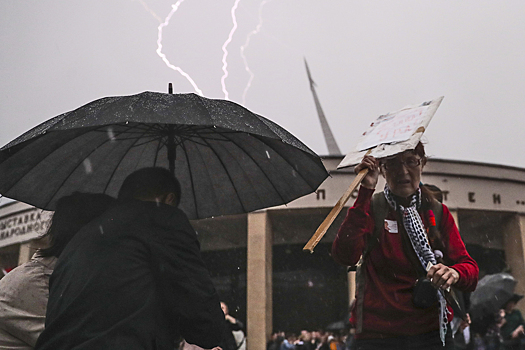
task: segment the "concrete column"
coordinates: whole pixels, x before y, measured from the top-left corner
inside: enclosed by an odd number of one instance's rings
[[[511,274],[515,277],[518,282],[514,291],[518,294],[525,294],[525,258],[524,254],[525,248],[525,216],[514,214],[511,218],[503,227],[503,241],[507,263],[511,270]],[[517,308],[523,313],[525,313],[525,303],[521,302],[517,304]]]
[[[351,271],[347,273],[348,284],[348,288],[349,296],[348,301],[350,306],[352,302],[355,298],[356,286],[356,279],[355,281],[356,276],[356,272],[355,271]]]
[[[34,253],[35,253],[36,249],[33,248],[32,243],[30,240],[29,242],[21,243],[20,246],[19,251],[18,266],[25,263],[29,261]]]
[[[247,215],[248,224],[247,247],[247,332],[249,335],[247,338],[247,348],[251,350],[266,350],[266,344],[271,334],[272,330],[272,250],[273,236],[270,222],[267,211],[258,211]]]

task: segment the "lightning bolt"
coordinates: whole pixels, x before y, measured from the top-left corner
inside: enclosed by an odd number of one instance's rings
[[[233,26],[229,34],[228,38],[225,42],[222,47],[223,52],[224,52],[222,60],[223,65],[222,69],[224,73],[221,78],[221,82],[222,90],[225,95],[225,99],[228,100],[228,92],[226,89],[225,80],[228,76],[227,65],[227,59],[228,53],[227,48],[228,44],[232,41],[233,36],[237,28],[237,24],[236,17],[235,13],[238,6],[240,0],[236,0],[231,10],[232,19],[233,23]]]
[[[247,35],[245,44],[240,48],[240,53],[244,63],[245,69],[248,73],[250,77],[246,86],[243,92],[242,99],[242,105],[245,105],[246,96],[249,89],[254,78],[254,74],[250,69],[248,64],[247,59],[244,53],[245,50],[248,46],[250,42],[251,36],[255,35],[259,33],[262,27],[263,22],[262,15],[262,10],[265,4],[266,4],[272,0],[263,0],[259,7],[259,21],[255,29]]]
[[[158,47],[156,51],[157,53],[168,67],[178,72],[188,80],[195,90],[199,95],[203,96],[203,94],[191,77],[179,67],[176,66],[170,63],[165,54],[162,53],[162,34],[163,28],[169,25],[169,22],[174,13],[177,11],[180,5],[185,0],[179,0],[174,4],[172,5],[172,9],[164,21],[164,22],[159,25],[158,30],[158,36],[157,43]]]
[[[150,9],[146,3],[142,0],[137,0],[137,1],[141,3],[144,8],[160,23],[162,23],[163,22],[161,18],[152,10]]]

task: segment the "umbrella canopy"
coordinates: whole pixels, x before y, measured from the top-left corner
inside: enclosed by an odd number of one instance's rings
[[[35,127],[0,149],[0,193],[4,196],[22,201],[43,209],[53,210],[57,199],[76,191],[116,195],[125,177],[136,170],[145,167],[158,166],[170,169],[181,182],[182,190],[181,209],[192,219],[248,212],[266,207],[284,204],[316,190],[328,175],[319,157],[290,133],[271,121],[231,101],[209,99],[193,94],[171,94],[145,92],[135,95],[103,98],[51,119]]]
[[[496,274],[486,275],[479,281],[476,290],[471,295],[471,300],[470,312],[473,318],[481,318],[485,315],[492,315],[500,309],[513,297],[515,287],[517,282],[511,274],[503,273],[498,273]]]

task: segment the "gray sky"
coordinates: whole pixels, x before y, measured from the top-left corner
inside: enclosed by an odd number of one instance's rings
[[[282,125],[319,154],[325,154],[326,150],[302,59],[308,60],[321,102],[335,137],[343,153],[353,150],[359,136],[378,115],[444,95],[445,99],[426,132],[427,150],[433,157],[475,161],[525,167],[525,122],[521,116],[525,99],[525,1],[441,0],[351,1],[269,0],[262,7],[262,25],[258,33],[252,35],[244,53],[254,77],[245,99],[244,106]],[[167,92],[167,82],[173,82],[175,92],[194,92],[193,86],[181,74],[169,68],[156,52],[159,24],[167,17],[176,1],[158,0],[69,1],[0,0],[0,144],[4,145],[26,130],[52,117],[104,96],[135,94],[146,90]],[[221,87],[223,47],[233,27],[231,12],[236,0],[184,0],[163,29],[162,51],[170,62],[184,70],[208,98],[225,98]],[[255,30],[259,22],[259,11],[264,0],[239,0],[235,14],[238,26],[228,46],[226,89],[231,100],[243,104],[243,91],[250,80],[240,53],[249,33]]]

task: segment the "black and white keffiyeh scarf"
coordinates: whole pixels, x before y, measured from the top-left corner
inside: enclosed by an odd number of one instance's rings
[[[417,192],[411,196],[410,203],[406,208],[397,202],[388,185],[385,185],[384,192],[385,197],[390,206],[402,215],[403,224],[415,252],[425,271],[429,262],[434,266],[437,262],[435,256],[429,244],[421,217],[418,212],[421,207],[421,190],[419,187]],[[446,301],[441,291],[438,289],[437,294],[440,305],[440,337],[445,346],[445,336],[447,328],[447,314]]]

